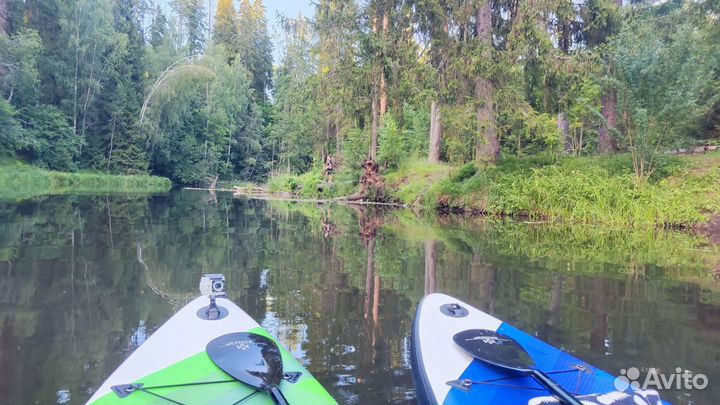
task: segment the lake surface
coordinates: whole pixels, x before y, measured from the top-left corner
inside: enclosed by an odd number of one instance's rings
[[[655,367],[672,374],[677,367],[708,376],[708,389],[664,391],[664,397],[678,404],[715,405],[720,397],[720,283],[712,272],[720,266],[720,250],[702,237],[648,230],[618,230],[441,217],[422,218],[407,210],[396,211],[239,199],[227,195],[185,191],[159,196],[55,196],[20,202],[0,202],[0,405],[83,404],[99,384],[137,347],[183,304],[196,295],[199,277],[204,273],[225,273],[231,298],[287,346],[342,404],[415,403],[409,351],[409,337],[415,308],[425,293],[435,291],[451,294],[495,315],[614,374],[630,367]]]

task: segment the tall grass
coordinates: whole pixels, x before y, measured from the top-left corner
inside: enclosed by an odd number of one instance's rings
[[[360,171],[347,169],[337,172],[333,177],[332,185],[329,184],[323,175],[323,169],[320,167],[314,167],[309,171],[300,175],[284,172],[278,172],[271,175],[268,181],[267,186],[270,192],[277,193],[282,192],[293,193],[303,198],[331,198],[350,195],[357,191],[358,180],[360,177]]]
[[[17,162],[5,162],[0,164],[0,198],[13,199],[21,199],[44,195],[72,193],[145,193],[166,192],[171,188],[172,184],[169,179],[155,176],[139,175],[112,175],[86,172],[78,173],[70,173],[49,171]]]
[[[629,155],[609,157],[583,158],[569,158],[558,161],[541,157],[530,159],[507,159],[494,166],[480,167],[474,175],[468,176],[471,171],[466,167],[452,170],[450,175],[429,184],[426,177],[421,175],[405,177],[400,183],[395,175],[387,177],[396,184],[395,197],[406,203],[429,208],[456,208],[493,215],[519,216],[560,222],[583,223],[595,223],[626,226],[689,226],[707,221],[709,216],[720,213],[720,169],[719,164],[687,159],[669,159],[659,165],[652,178],[639,183],[633,173]]]

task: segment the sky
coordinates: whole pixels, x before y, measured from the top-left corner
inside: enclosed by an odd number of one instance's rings
[[[266,8],[271,38],[273,39],[274,49],[273,55],[276,63],[280,62],[280,48],[281,44],[279,40],[281,37],[281,28],[278,24],[277,17],[278,13],[288,17],[296,17],[300,12],[307,17],[312,17],[314,14],[314,8],[310,0],[263,0]]]
[[[300,12],[307,17],[313,17],[314,13],[314,7],[311,0],[262,0],[266,8],[270,34],[273,41],[274,47],[273,57],[276,63],[280,61],[280,49],[281,27],[279,26],[277,17],[278,13],[288,17],[295,18]],[[210,11],[210,17],[212,20],[217,4],[217,0],[205,0],[207,6]],[[155,4],[160,4],[166,12],[169,12],[171,0],[161,0]],[[236,5],[237,7],[237,0],[235,0]]]

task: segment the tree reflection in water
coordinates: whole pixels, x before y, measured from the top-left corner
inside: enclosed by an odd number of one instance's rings
[[[612,372],[631,366],[687,369],[707,374],[711,384],[705,391],[666,393],[674,403],[710,404],[719,396],[720,364],[720,288],[711,271],[720,264],[720,252],[704,238],[680,233],[639,230],[634,231],[415,216],[412,212],[234,199],[224,194],[180,192],[159,196],[63,196],[0,204],[0,397],[5,404],[58,403],[81,404],[126,355],[195,294],[200,274],[207,272],[225,273],[232,298],[288,345],[341,403],[410,403],[415,400],[407,349],[415,307],[424,294],[437,291],[452,294]]]

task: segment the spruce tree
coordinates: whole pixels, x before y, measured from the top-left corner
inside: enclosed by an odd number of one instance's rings
[[[234,52],[238,40],[237,35],[237,22],[238,16],[233,4],[233,0],[219,0],[217,6],[215,17],[215,21],[213,29],[213,43],[225,46],[228,51]]]
[[[148,167],[144,141],[138,130],[138,118],[144,92],[142,77],[143,71],[144,41],[139,17],[137,0],[118,0],[113,10],[114,18],[114,25],[120,40],[124,42],[125,50],[124,58],[118,63],[113,64],[110,73],[110,78],[106,83],[107,89],[104,99],[108,121],[104,127],[105,133],[107,157],[105,165],[107,170],[120,173],[133,174],[146,172]]]
[[[268,33],[265,8],[261,0],[241,0],[239,11],[237,46],[239,61],[252,75],[252,86],[256,93],[257,100],[263,101],[267,100],[267,92],[272,88],[272,74],[273,70],[272,43]]]

